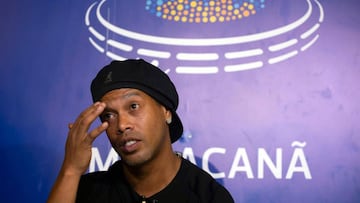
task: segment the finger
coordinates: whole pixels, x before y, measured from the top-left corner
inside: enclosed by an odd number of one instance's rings
[[[92,144],[95,139],[108,128],[109,125],[108,122],[103,122],[101,125],[91,131],[86,138],[88,138],[85,140],[89,143],[87,144]]]
[[[105,105],[106,104],[97,102],[93,105],[89,107],[89,108],[82,112],[75,122],[72,128],[76,128],[77,133],[85,133],[89,130],[90,126],[94,121],[103,111],[105,107]]]
[[[84,118],[88,118],[87,117],[95,112],[96,112],[97,108],[100,106],[100,102],[97,102],[87,108],[83,111],[80,114],[77,118],[75,122],[73,123],[76,125],[78,125]]]
[[[96,116],[96,115],[91,118],[90,120],[86,121],[85,119],[89,117],[89,115],[94,114],[94,111],[95,113],[98,107],[99,109],[100,102],[97,102],[90,106],[81,113],[72,125],[70,130],[69,133],[69,138],[74,141],[71,142],[76,143],[82,140],[86,139],[88,133],[87,132],[87,131],[90,127],[91,123],[95,120]]]

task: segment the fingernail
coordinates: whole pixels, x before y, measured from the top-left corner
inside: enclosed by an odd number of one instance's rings
[[[108,126],[108,122],[104,122],[101,124],[103,127],[107,127]]]

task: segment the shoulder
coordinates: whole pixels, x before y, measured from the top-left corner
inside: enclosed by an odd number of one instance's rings
[[[186,180],[187,184],[191,191],[193,191],[197,197],[203,201],[200,202],[217,202],[230,203],[234,201],[231,195],[225,187],[219,183],[210,175],[207,172],[185,159],[183,159],[181,167],[179,173],[179,178]]]

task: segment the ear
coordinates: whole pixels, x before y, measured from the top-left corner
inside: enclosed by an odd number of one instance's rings
[[[172,121],[172,115],[171,111],[166,109],[165,114],[165,119],[167,124],[170,124]]]

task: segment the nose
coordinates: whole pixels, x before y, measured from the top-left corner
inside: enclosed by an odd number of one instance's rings
[[[127,131],[132,130],[133,127],[130,116],[126,115],[120,115],[118,118],[118,127],[117,132],[122,135],[127,132]]]

